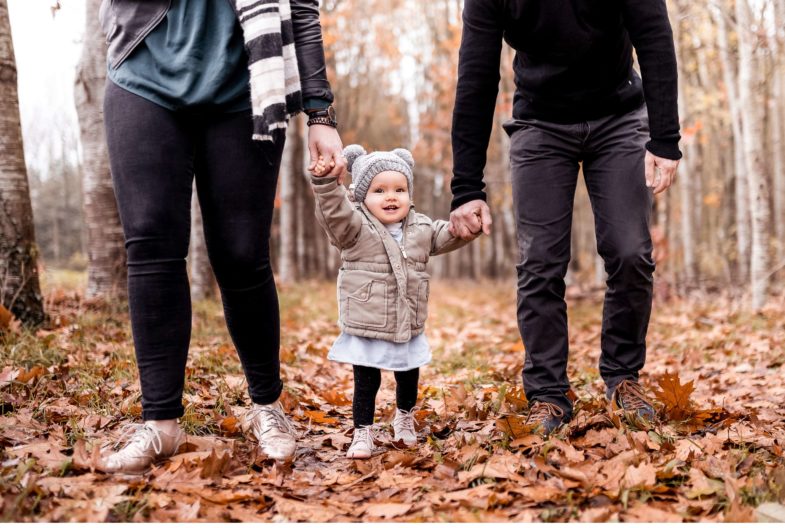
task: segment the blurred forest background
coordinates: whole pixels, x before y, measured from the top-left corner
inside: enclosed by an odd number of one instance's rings
[[[652,230],[657,261],[656,290],[661,299],[696,291],[727,292],[754,308],[762,307],[785,273],[785,0],[668,0],[678,57],[683,159],[675,186],[656,198]],[[122,237],[113,196],[101,120],[102,90],[105,80],[105,43],[96,23],[100,0],[34,0],[58,25],[78,17],[85,20],[78,65],[73,75],[73,103],[78,120],[69,120],[60,107],[47,116],[19,110],[16,68],[48,68],[16,59],[11,38],[36,29],[9,15],[7,2],[30,10],[29,0],[0,0],[0,128],[0,196],[3,210],[0,220],[0,301],[20,319],[34,322],[43,316],[29,306],[39,298],[36,269],[88,270],[87,297],[124,296],[125,273]],[[440,219],[449,217],[451,165],[450,130],[461,30],[462,0],[323,0],[321,6],[326,54],[343,143],[360,142],[372,150],[408,146],[415,155],[415,202],[419,211]],[[307,182],[304,119],[296,119],[290,127],[280,179],[272,247],[277,277],[283,283],[308,278],[334,278],[339,258],[313,219],[313,200]],[[511,278],[515,272],[517,249],[509,180],[508,139],[500,126],[510,115],[514,87],[511,68],[513,52],[505,46],[500,66],[502,75],[485,179],[494,222],[492,235],[433,262],[433,272],[440,277]],[[568,286],[578,294],[603,287],[604,269],[596,253],[591,209],[582,182],[577,191]],[[215,295],[199,223],[198,207],[195,202],[190,267],[195,298]],[[53,48],[75,43],[58,43],[53,35],[41,34],[37,45]]]

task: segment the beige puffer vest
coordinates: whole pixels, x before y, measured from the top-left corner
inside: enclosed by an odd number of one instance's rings
[[[354,335],[402,343],[423,332],[426,320],[429,294],[429,276],[425,268],[430,256],[450,252],[468,243],[453,236],[448,232],[448,221],[434,220],[411,210],[403,223],[403,243],[399,245],[382,223],[371,214],[364,205],[350,202],[345,188],[337,183],[337,179],[312,177],[312,187],[315,195],[317,220],[325,230],[332,244],[340,250],[342,263],[338,277],[339,324],[342,331]]]

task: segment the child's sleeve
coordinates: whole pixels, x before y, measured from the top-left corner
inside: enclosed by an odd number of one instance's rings
[[[362,220],[360,214],[348,199],[345,187],[337,183],[337,178],[312,177],[311,181],[315,199],[315,210],[317,221],[324,229],[333,245],[339,249],[343,249],[351,247],[356,243],[362,227]]]
[[[444,220],[432,220],[432,230],[431,255],[435,255],[444,254],[455,250],[469,243],[470,242],[454,236],[448,231],[449,222]]]

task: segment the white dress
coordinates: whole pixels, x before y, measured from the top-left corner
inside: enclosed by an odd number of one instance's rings
[[[342,332],[332,346],[328,354],[328,359],[335,361],[388,370],[399,371],[411,370],[428,364],[431,360],[431,353],[429,345],[424,333],[419,334],[406,343],[398,343],[379,339],[356,336]],[[398,243],[402,243],[403,237],[402,222],[386,225],[392,236]]]

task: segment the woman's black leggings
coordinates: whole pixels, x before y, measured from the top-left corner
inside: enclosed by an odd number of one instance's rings
[[[275,402],[281,392],[279,349],[280,333],[278,299],[269,257],[269,241],[279,165],[284,141],[283,132],[274,144],[253,141],[251,112],[223,113],[190,110],[171,111],[108,82],[104,104],[106,133],[113,181],[125,237],[128,261],[129,309],[141,384],[143,419],[173,419],[183,415],[182,396],[191,325],[191,306],[186,264],[189,243],[192,185],[195,177],[209,256],[221,292],[226,322],[247,378],[252,401],[262,404]]]
[[[374,424],[375,399],[381,384],[381,371],[377,368],[354,365],[354,374],[353,419],[355,428]],[[396,401],[398,409],[408,412],[415,406],[418,392],[419,367],[408,371],[394,371],[396,382]]]

